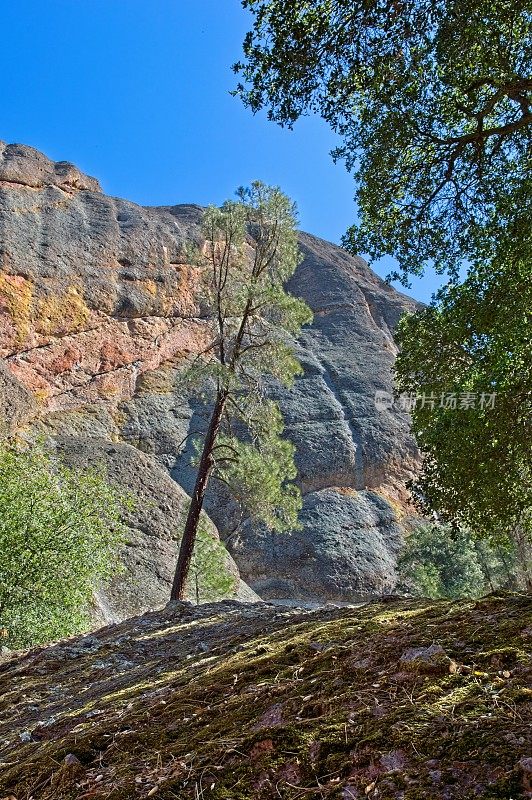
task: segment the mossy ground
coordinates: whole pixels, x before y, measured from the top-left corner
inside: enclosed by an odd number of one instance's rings
[[[527,777],[518,763],[530,753],[532,611],[530,597],[496,595],[478,602],[397,601],[308,613],[226,602],[194,609],[184,605],[105,629],[91,637],[69,641],[16,659],[0,667],[0,771],[0,794],[23,800],[121,800],[144,797],[217,800],[267,800],[271,798],[372,798],[490,800],[526,797]],[[450,658],[435,665],[401,664],[401,655],[412,647],[424,647],[439,643]],[[67,754],[75,755],[79,763],[65,764]]]

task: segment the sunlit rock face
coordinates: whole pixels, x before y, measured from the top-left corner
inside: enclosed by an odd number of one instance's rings
[[[109,462],[109,453],[101,442],[128,444],[146,459],[130,472],[163,469],[185,491],[190,491],[192,479],[189,432],[205,423],[200,406],[184,392],[180,371],[186,358],[204,349],[209,335],[196,290],[197,272],[187,258],[188,245],[200,241],[201,208],[191,205],[147,208],[103,194],[97,181],[65,162],[54,163],[31,147],[0,144],[0,435],[32,429],[75,439],[77,448],[98,440],[99,459]],[[298,480],[304,495],[303,531],[274,537],[242,518],[230,499],[213,487],[207,510],[228,546],[243,578],[266,598],[298,598],[347,601],[366,594],[391,591],[395,582],[395,559],[401,538],[400,516],[406,509],[405,481],[414,474],[419,459],[404,413],[376,408],[375,391],[391,391],[393,362],[397,352],[392,333],[402,313],[414,309],[415,303],[380,280],[363,261],[309,234],[300,234],[304,260],[288,286],[314,309],[314,323],[305,330],[296,346],[305,372],[290,391],[271,387],[285,414],[286,434],[297,446]],[[146,592],[145,608],[161,604],[175,554],[158,528],[152,539],[159,560],[150,575],[152,589],[159,579],[164,590]],[[120,593],[113,587],[113,606],[118,615],[129,613],[129,600],[120,608]],[[134,482],[122,468],[117,481],[126,486]],[[169,512],[167,529],[178,524]],[[149,559],[149,548],[143,549],[142,559]]]
[[[206,328],[198,318],[194,292],[195,269],[186,264],[183,247],[192,235],[185,211],[178,220],[171,209],[143,209],[130,203],[105,196],[94,179],[86,177],[70,164],[55,164],[30,147],[0,145],[0,310],[0,354],[13,374],[34,393],[48,410],[62,410],[97,401],[113,404],[134,395],[137,377],[165,362],[202,347]]]
[[[395,411],[379,411],[374,401],[377,390],[392,391],[392,369],[397,350],[392,334],[402,314],[415,308],[415,303],[380,280],[361,258],[354,258],[338,247],[303,232],[299,242],[305,258],[289,284],[290,291],[306,300],[314,312],[314,323],[304,331],[298,343],[298,356],[306,371],[290,390],[274,391],[284,413],[287,435],[297,447],[298,479],[305,498],[301,519],[304,528],[287,537],[269,532],[246,522],[227,540],[245,578],[263,598],[296,597],[311,601],[350,601],[368,594],[393,591],[396,579],[396,557],[402,541],[400,518],[406,510],[405,482],[417,469],[418,452],[410,435],[407,416]],[[212,516],[223,531],[224,521],[213,505]]]

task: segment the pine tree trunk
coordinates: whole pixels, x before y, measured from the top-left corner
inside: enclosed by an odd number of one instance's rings
[[[224,390],[218,392],[208,429],[205,439],[193,492],[182,539],[170,598],[171,601],[181,600],[185,598],[186,583],[192,559],[199,521],[206,491],[214,463],[213,452],[224,411],[228,393]]]

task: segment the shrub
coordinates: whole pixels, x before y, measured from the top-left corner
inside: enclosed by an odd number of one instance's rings
[[[515,557],[511,544],[490,543],[486,540],[477,540],[466,530],[453,530],[449,525],[435,524],[418,525],[409,535],[405,547],[399,559],[399,571],[403,588],[415,595],[433,598],[479,597],[502,586],[514,586],[517,580]]]
[[[46,642],[81,631],[86,627],[92,594],[97,585],[116,571],[116,552],[124,537],[125,530],[121,522],[121,510],[129,501],[119,496],[108,484],[103,473],[96,469],[77,471],[68,468],[40,445],[24,449],[0,444],[0,622],[5,643],[11,647],[25,647]]]
[[[197,604],[207,602],[212,602],[235,595],[237,587],[237,578],[229,571],[228,560],[228,553],[223,543],[212,535],[209,529],[206,515],[201,515],[189,573],[186,586],[186,594],[188,599]],[[186,513],[190,504],[186,504]]]

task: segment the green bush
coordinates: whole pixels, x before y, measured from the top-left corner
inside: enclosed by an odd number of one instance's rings
[[[419,525],[409,534],[398,564],[402,588],[417,596],[437,598],[479,597],[498,588],[515,585],[517,580],[516,573],[515,554],[511,545],[491,544],[486,540],[476,540],[467,530],[453,530],[451,526],[438,524]]]
[[[237,589],[237,580],[235,575],[231,574],[228,565],[228,553],[223,543],[212,535],[209,529],[207,517],[203,514],[200,518],[189,574],[186,585],[186,595],[189,600],[196,603],[212,602],[233,596]],[[189,509],[187,502],[184,518]]]
[[[24,449],[0,444],[0,625],[5,643],[10,647],[25,647],[46,642],[81,631],[86,627],[93,591],[101,581],[116,572],[116,552],[124,538],[125,530],[121,522],[121,509],[128,501],[118,495],[108,484],[103,473],[97,470],[73,471],[39,445]]]

